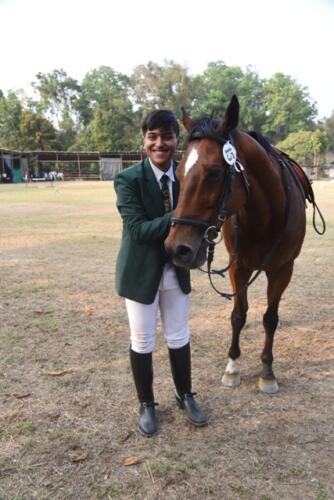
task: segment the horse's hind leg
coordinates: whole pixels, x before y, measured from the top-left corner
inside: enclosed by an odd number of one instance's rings
[[[263,366],[261,376],[259,382],[259,387],[262,392],[272,394],[278,392],[279,389],[277,381],[272,368],[273,358],[273,344],[275,331],[278,323],[278,308],[283,293],[290,281],[293,270],[293,261],[291,261],[274,273],[268,272],[267,271],[268,285],[267,293],[268,303],[267,309],[263,317],[263,323],[265,331],[265,341],[264,348],[261,355],[261,359]]]
[[[240,356],[240,347],[239,343],[240,333],[246,321],[248,307],[247,294],[247,289],[242,289],[250,278],[251,272],[240,267],[236,263],[231,266],[230,273],[230,278],[232,286],[234,292],[241,290],[234,298],[234,305],[231,316],[232,334],[232,339],[229,351],[229,361],[225,370],[222,380],[223,385],[227,387],[235,387],[240,385],[240,375],[237,360]]]

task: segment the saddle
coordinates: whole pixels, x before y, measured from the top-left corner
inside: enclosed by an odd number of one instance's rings
[[[304,171],[301,166],[286,153],[282,151],[275,147],[274,148],[278,155],[279,161],[288,168],[296,182],[299,188],[301,188],[306,200],[313,204],[315,203],[315,198],[311,182]]]

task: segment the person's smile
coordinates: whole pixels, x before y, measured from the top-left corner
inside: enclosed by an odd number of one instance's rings
[[[153,130],[148,130],[144,137],[144,148],[147,155],[156,166],[162,170],[169,168],[170,162],[176,150],[178,143],[178,139],[174,132],[165,131],[161,129],[155,129]]]

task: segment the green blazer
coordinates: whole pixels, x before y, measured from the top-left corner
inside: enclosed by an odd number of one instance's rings
[[[114,181],[114,185],[117,195],[117,207],[123,220],[123,229],[121,245],[116,264],[116,290],[120,296],[145,304],[150,304],[154,301],[162,275],[164,264],[169,260],[164,248],[164,241],[168,234],[172,212],[164,212],[162,193],[148,159],[145,160],[126,169],[117,174]],[[189,271],[176,266],[176,271],[181,290],[187,294],[191,291]],[[175,177],[173,184],[173,200],[176,205],[179,192],[179,185]],[[174,173],[176,168],[176,163],[174,163]]]

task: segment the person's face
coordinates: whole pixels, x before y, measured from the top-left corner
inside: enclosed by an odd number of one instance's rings
[[[170,162],[177,148],[179,140],[174,131],[157,128],[158,129],[148,129],[144,136],[144,149],[147,155],[156,167],[163,171],[167,171],[170,165]]]

